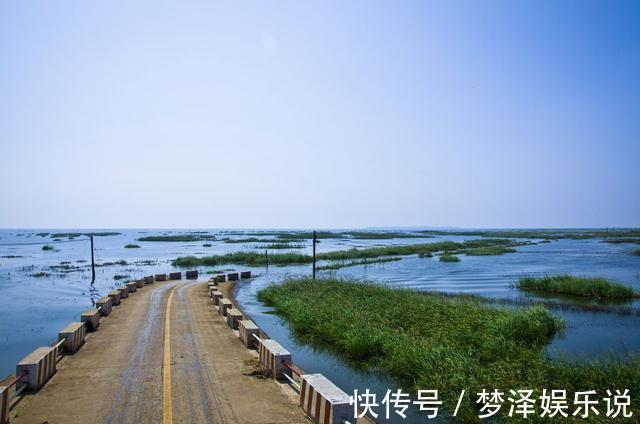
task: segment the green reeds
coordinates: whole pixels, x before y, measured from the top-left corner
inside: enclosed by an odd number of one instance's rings
[[[235,252],[222,255],[214,255],[202,257],[189,256],[185,257],[180,257],[172,261],[173,266],[181,267],[204,266],[215,266],[223,264],[239,264],[253,266],[264,266],[266,262],[267,257],[264,253],[250,252]],[[313,262],[311,256],[294,253],[283,253],[271,254],[268,254],[268,260],[269,265],[280,265],[301,264]]]
[[[365,265],[371,265],[384,263],[389,262],[398,261],[403,258],[397,257],[393,257],[391,258],[383,258],[371,260],[367,259],[359,260],[354,260],[347,262],[338,262],[326,265],[318,266],[315,268],[318,270],[336,270],[341,268],[354,266]]]
[[[442,262],[460,262],[459,256],[458,258],[457,256],[447,253],[440,255],[439,260]]]
[[[522,278],[514,285],[519,289],[525,291],[579,296],[591,298],[612,299],[628,299],[640,296],[640,295],[631,288],[619,283],[610,281],[603,278],[581,277],[564,274],[563,275],[547,276],[539,278],[533,277],[528,277]]]
[[[127,244],[123,247],[128,248],[140,248],[140,246],[136,244]]]
[[[215,236],[209,235],[183,234],[181,235],[169,235],[151,236],[147,236],[138,238],[138,241],[157,242],[190,242],[206,240],[215,240]]]

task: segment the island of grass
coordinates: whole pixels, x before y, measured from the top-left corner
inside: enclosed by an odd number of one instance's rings
[[[439,260],[439,261],[444,262],[449,262],[451,263],[456,262],[460,262],[460,261],[459,257],[449,253],[447,253],[440,255]]]
[[[112,236],[119,235],[122,233],[116,232],[67,232],[63,233],[54,233],[50,234],[50,238],[74,238],[82,236]]]
[[[541,395],[541,389],[558,388],[567,389],[567,399],[573,399],[575,391],[597,389],[599,395],[606,396],[605,388],[618,387],[630,390],[633,415],[640,413],[640,357],[633,356],[624,360],[578,363],[549,359],[544,352],[545,346],[562,327],[562,323],[543,307],[539,306],[523,309],[494,308],[468,297],[448,297],[408,290],[394,289],[369,283],[331,279],[314,280],[307,278],[288,281],[262,289],[257,295],[260,300],[274,307],[277,313],[284,317],[300,340],[335,353],[357,366],[387,373],[407,390],[438,389],[443,404],[453,410],[463,389],[475,396],[464,396],[458,415],[464,422],[479,422],[475,394],[489,388],[534,390],[534,399]]]
[[[285,242],[275,242],[277,243],[273,243],[262,245],[260,245],[256,246],[256,249],[267,250],[278,249],[282,250],[283,249],[301,249],[306,247],[305,245],[301,244]]]
[[[54,247],[50,245],[44,245],[42,248],[43,251],[50,251],[54,250]]]
[[[149,236],[142,237],[138,238],[138,241],[153,242],[191,242],[200,241],[215,240],[215,236],[211,235],[191,234],[182,234],[180,235],[171,235]]]
[[[465,254],[471,256],[488,256],[501,255],[507,253],[513,253],[517,251],[513,248],[501,246],[487,246],[483,247],[471,248],[464,251]]]
[[[389,256],[403,256],[417,254],[425,256],[429,253],[446,251],[451,252],[464,252],[468,249],[472,249],[495,246],[508,247],[521,245],[525,243],[504,239],[483,239],[460,242],[447,241],[432,243],[424,243],[409,245],[390,246],[342,250],[317,254],[317,260],[342,261],[378,258]],[[230,254],[199,257],[190,256],[177,258],[172,262],[174,266],[212,266],[231,263],[236,264],[261,266],[265,264],[265,257],[264,253],[248,252],[235,252]],[[313,261],[310,255],[287,253],[281,254],[268,254],[269,264],[283,265],[309,263]]]
[[[124,247],[129,249],[134,248],[140,248],[140,246],[136,244],[133,244],[129,243],[131,244],[126,244]]]
[[[368,259],[358,260],[354,260],[347,262],[338,262],[325,265],[317,266],[316,269],[319,270],[336,270],[341,268],[354,266],[365,265],[371,265],[397,261],[403,259],[399,257],[391,257],[389,258],[382,258],[370,260]]]
[[[519,289],[524,291],[578,296],[582,297],[602,299],[631,299],[635,297],[640,297],[640,293],[636,292],[631,288],[619,283],[613,282],[603,278],[581,277],[565,274],[561,275],[540,277],[525,277],[520,279],[515,286]]]

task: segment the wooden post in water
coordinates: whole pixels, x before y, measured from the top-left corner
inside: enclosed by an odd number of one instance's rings
[[[92,274],[92,279],[91,284],[94,284],[95,280],[95,270],[94,251],[94,236],[92,235],[90,235],[91,249],[91,254]]]
[[[313,266],[312,277],[315,282],[316,270],[316,237],[317,239],[316,231],[313,231],[313,245],[312,249],[313,253]]]
[[[265,259],[266,267],[267,269],[269,265],[268,258],[268,251],[269,250],[265,249]]]

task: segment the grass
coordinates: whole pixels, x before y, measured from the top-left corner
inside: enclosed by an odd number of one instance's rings
[[[43,251],[53,251],[54,249],[54,247],[49,245],[44,245],[42,248]]]
[[[247,238],[242,238],[234,239],[226,238],[222,240],[226,243],[283,243],[283,241],[279,239],[275,238],[271,239],[267,239],[255,237],[249,237]]]
[[[459,250],[493,246],[501,246],[506,247],[524,244],[505,239],[484,239],[482,240],[472,240],[461,242],[446,241],[442,242],[407,245],[376,247],[361,249],[352,249],[321,253],[317,254],[317,260],[340,261],[379,258],[387,256],[401,256],[432,253],[443,251],[455,251]],[[182,266],[215,265],[231,263],[261,266],[265,264],[265,255],[261,253],[241,251],[227,254],[202,257],[187,256],[178,258],[173,261],[174,266]],[[308,263],[313,262],[310,255],[290,253],[281,254],[269,254],[269,264],[282,265]]]
[[[63,233],[56,233],[50,234],[50,238],[74,238],[82,236],[110,236],[119,235],[122,233],[116,232],[67,232]]]
[[[140,246],[136,244],[133,244],[129,243],[131,244],[127,244],[123,247],[128,248],[140,248]]]
[[[637,256],[640,256],[640,248],[638,249],[633,250],[633,254]]]
[[[640,359],[634,355],[624,360],[597,361],[578,364],[560,360],[549,360],[544,353],[545,345],[562,329],[562,323],[543,307],[507,309],[488,306],[472,299],[434,295],[415,291],[394,289],[369,283],[334,279],[320,279],[315,282],[308,278],[287,281],[280,285],[271,285],[257,294],[260,300],[275,307],[276,311],[287,320],[296,335],[303,341],[338,354],[361,368],[385,372],[406,389],[438,389],[445,406],[453,409],[462,389],[475,395],[464,397],[458,416],[465,422],[479,422],[475,393],[494,388],[534,390],[534,398],[539,396],[542,389],[559,388],[568,390],[567,399],[573,399],[574,391],[594,389],[604,396],[603,390],[610,388],[629,388],[632,408],[638,414],[640,386]],[[501,408],[502,413],[508,412],[508,408]]]
[[[482,247],[473,248],[465,250],[464,254],[471,256],[486,256],[501,255],[505,253],[513,253],[517,251],[513,248],[506,247],[500,246],[488,246]]]
[[[210,243],[205,243],[201,246],[206,247],[212,247],[212,244]]]
[[[48,277],[52,274],[45,272],[35,272],[37,273],[30,274],[30,276],[36,278],[41,278]]]
[[[184,257],[180,257],[172,261],[172,266],[182,267],[205,266],[215,266],[225,264],[239,264],[253,266],[265,266],[266,257],[264,253],[248,252],[241,252],[235,252],[222,255],[214,255],[202,257],[188,256]],[[293,253],[268,254],[268,261],[270,265],[278,265],[301,264],[313,262],[311,256]]]
[[[318,270],[336,270],[341,268],[362,265],[370,265],[383,263],[397,261],[403,259],[399,257],[394,257],[392,258],[383,258],[371,260],[367,259],[359,260],[354,260],[347,262],[338,262],[326,265],[318,266],[315,268]]]
[[[516,288],[525,291],[570,295],[592,298],[607,299],[629,299],[640,296],[640,294],[627,286],[601,278],[580,277],[564,274],[563,275],[547,276],[539,278],[533,277],[529,277],[521,278],[516,284]]]
[[[126,279],[130,279],[130,277],[129,275],[125,275],[118,274],[114,275],[113,279],[117,281],[118,280]]]
[[[439,257],[439,260],[442,262],[460,262],[460,260],[457,256],[445,253]]]
[[[206,240],[215,240],[215,236],[209,235],[187,234],[183,234],[181,235],[170,235],[150,236],[146,236],[138,238],[138,241],[157,242],[190,242]]]
[[[523,230],[489,230],[467,231],[448,231],[430,230],[418,231],[423,234],[434,235],[449,235],[472,236],[510,238],[523,238],[552,240],[567,239],[611,238],[630,237],[640,237],[640,229],[629,229],[582,230],[574,229],[545,229]]]
[[[301,249],[306,247],[305,245],[286,242],[276,242],[278,243],[273,243],[264,245],[260,245],[256,246],[256,249],[263,249],[261,250],[269,249],[267,250],[276,249]]]

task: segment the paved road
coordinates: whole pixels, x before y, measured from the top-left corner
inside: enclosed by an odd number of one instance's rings
[[[60,362],[58,372],[39,393],[25,397],[13,411],[19,414],[11,421],[15,423],[149,423],[303,423],[310,423],[297,405],[294,393],[272,380],[263,380],[247,375],[253,368],[256,356],[245,348],[216,312],[207,294],[206,284],[181,281],[154,284],[138,290],[101,321],[98,331],[89,335],[85,346],[75,355]]]

